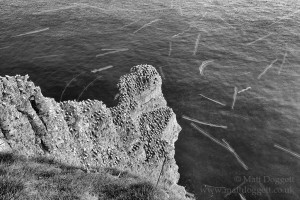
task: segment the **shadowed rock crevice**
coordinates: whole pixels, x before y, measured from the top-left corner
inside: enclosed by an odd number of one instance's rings
[[[40,119],[43,124],[45,129],[47,130],[47,128],[46,123],[42,120],[44,119],[39,117],[40,113],[39,108],[38,110],[38,106],[35,100],[35,97],[33,96],[31,97],[30,98],[30,102],[31,106],[36,113],[36,114]]]
[[[35,111],[37,114],[38,115],[39,115],[39,111],[37,107],[37,105],[35,101],[34,96],[31,96],[30,99],[30,103],[32,107]]]
[[[41,89],[28,80],[29,76],[12,76],[0,77],[0,126],[5,140],[11,147],[14,152],[28,157],[39,156],[45,156],[56,161],[70,165],[83,168],[89,171],[99,168],[114,168],[136,174],[156,184],[162,169],[159,185],[172,190],[175,196],[184,197],[186,193],[183,187],[177,185],[179,178],[178,167],[174,158],[175,152],[174,146],[181,128],[176,121],[176,117],[172,109],[168,107],[161,90],[162,80],[155,68],[149,65],[139,65],[132,68],[129,74],[122,76],[118,84],[119,93],[117,106],[109,108],[99,100],[69,101],[57,102],[52,98],[43,97]]]

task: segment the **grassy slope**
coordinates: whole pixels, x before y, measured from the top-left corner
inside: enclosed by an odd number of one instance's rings
[[[0,154],[0,200],[12,199],[16,200],[37,199],[46,200],[44,199],[55,200],[76,200],[94,200],[101,199],[136,200],[140,199],[147,200],[158,200],[167,199],[166,194],[161,189],[157,188],[152,184],[143,180],[138,177],[126,172],[122,172],[112,169],[98,169],[97,171],[88,173],[78,168],[70,166],[66,166],[46,159],[32,159],[30,160],[10,154]]]

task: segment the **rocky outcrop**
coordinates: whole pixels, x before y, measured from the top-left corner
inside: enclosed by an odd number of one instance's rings
[[[57,102],[51,98],[43,97],[41,89],[28,80],[28,76],[12,76],[0,77],[0,151],[11,151],[28,157],[39,156],[45,156],[66,164],[83,167],[90,172],[99,168],[116,168],[132,172],[148,179],[156,184],[162,170],[159,184],[168,191],[177,191],[177,196],[184,197],[186,193],[183,187],[176,185],[179,179],[178,168],[174,159],[175,149],[174,144],[181,129],[177,122],[174,112],[168,107],[161,90],[162,79],[153,66],[146,65],[140,65],[132,68],[130,73],[121,77],[118,85],[119,91],[117,107],[108,108],[101,101],[95,100]]]

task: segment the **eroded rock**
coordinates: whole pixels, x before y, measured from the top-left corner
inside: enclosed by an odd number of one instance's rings
[[[4,141],[6,149],[10,149],[16,153],[28,156],[47,156],[57,161],[68,164],[83,167],[89,170],[100,167],[105,168],[117,168],[121,170],[128,170],[148,179],[156,184],[162,168],[162,173],[159,184],[167,188],[175,188],[179,196],[184,197],[186,193],[183,187],[177,185],[179,178],[178,167],[174,159],[175,151],[174,144],[181,129],[177,122],[176,117],[172,109],[168,107],[161,90],[162,80],[155,68],[149,65],[139,65],[132,68],[130,73],[121,77],[118,86],[119,90],[117,107],[108,108],[99,100],[71,101],[57,102],[53,99],[42,96],[41,89],[28,80],[29,76],[12,76],[0,77],[0,142]],[[0,151],[5,148],[0,147]]]

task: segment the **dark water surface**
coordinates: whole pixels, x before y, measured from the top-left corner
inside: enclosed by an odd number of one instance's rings
[[[131,67],[138,64],[152,64],[163,76],[163,92],[168,104],[175,112],[179,123],[183,129],[176,144],[176,158],[181,176],[180,184],[185,186],[188,191],[195,193],[198,199],[242,199],[238,192],[247,199],[265,200],[276,199],[300,200],[300,159],[274,147],[274,143],[300,155],[300,1],[276,1],[267,0],[249,1],[245,0],[227,1],[190,0],[182,1],[122,1],[118,0],[104,1],[34,1],[1,0],[0,5],[0,75],[29,74],[31,80],[42,88],[43,94],[59,101],[64,87],[72,78],[81,73],[65,91],[62,100],[77,99],[82,90],[92,81],[96,80],[83,94],[80,99],[99,99],[109,106],[114,106],[113,100],[117,90],[116,85],[121,75],[128,73]],[[215,143],[192,127],[190,121],[183,119],[182,114],[204,122],[227,126],[227,130],[198,124],[199,127],[220,141],[224,138],[232,147],[249,169],[245,170],[232,153]],[[95,57],[106,52],[100,49],[129,49],[121,52]],[[232,110],[234,87],[240,91],[248,87],[252,88],[238,94]],[[199,72],[199,67],[203,61],[213,60],[203,71],[203,76]],[[91,70],[109,66],[115,67],[92,74]],[[238,191],[224,197],[226,193],[244,182]],[[223,106],[206,99],[200,94],[227,105]],[[47,28],[47,30],[25,35],[22,34]],[[200,34],[197,51],[195,49],[198,34]],[[137,31],[141,27],[150,22],[149,26]],[[182,32],[179,37],[171,37]],[[170,42],[172,49],[169,57]],[[101,78],[95,80],[100,74]]]

